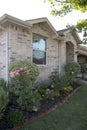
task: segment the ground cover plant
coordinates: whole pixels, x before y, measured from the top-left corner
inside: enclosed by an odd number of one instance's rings
[[[19,130],[87,130],[87,85],[85,86],[83,85],[74,96],[71,97],[68,102],[67,102],[62,106],[59,107],[59,108],[52,112],[42,118],[35,121],[28,122],[30,123]]]

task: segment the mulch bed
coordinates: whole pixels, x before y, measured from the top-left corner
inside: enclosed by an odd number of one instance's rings
[[[30,121],[34,121],[45,116],[47,114],[53,111],[57,108],[62,105],[69,100],[70,97],[75,94],[80,87],[81,86],[77,87],[69,94],[65,96],[59,96],[61,97],[55,100],[52,100],[48,102],[43,102],[40,109],[36,112],[30,112],[32,113],[28,112],[25,112],[25,115],[27,115],[27,117],[24,123],[20,125],[13,128],[12,130],[18,130],[29,123]],[[10,130],[9,128],[8,130]]]

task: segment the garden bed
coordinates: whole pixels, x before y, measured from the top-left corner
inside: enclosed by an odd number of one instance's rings
[[[6,83],[2,80],[0,82],[1,89],[2,91],[0,101],[1,108],[0,113],[1,111],[0,118],[0,130],[14,129],[15,130],[19,129],[20,127],[24,125],[31,120],[34,120],[44,116],[46,114],[52,111],[58,107],[59,106],[65,103],[73,93],[75,93],[79,87],[78,83],[80,82],[76,81],[75,82],[75,78],[76,74],[80,72],[80,66],[76,63],[68,63],[65,67],[65,72],[67,72],[63,75],[59,75],[57,71],[53,71],[50,76],[49,78],[49,82],[47,83],[35,84],[35,81],[39,73],[38,67],[34,64],[27,61],[16,61],[15,63],[11,64],[11,66],[9,68],[9,74],[11,79],[7,89]]]
[[[17,130],[28,123],[30,122],[28,121],[35,120],[42,117],[50,112],[54,110],[59,106],[62,105],[67,101],[68,101],[69,98],[78,90],[80,86],[77,86],[73,88],[73,91],[65,95],[66,94],[62,94],[60,91],[60,96],[59,97],[54,99],[55,100],[47,100],[41,101],[40,109],[37,111],[36,112],[34,111],[28,112],[30,111],[22,111],[25,117],[25,121],[20,125],[15,127],[16,126],[11,125],[7,124],[9,123],[7,122],[5,117],[3,118],[4,119],[0,121],[0,130],[5,130],[10,129]],[[9,106],[8,106],[5,112],[5,116],[7,115],[9,110]]]

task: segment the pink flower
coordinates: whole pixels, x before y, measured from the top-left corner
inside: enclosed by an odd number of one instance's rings
[[[19,72],[16,71],[15,74],[15,76],[19,76],[20,75]]]
[[[27,70],[27,67],[24,67],[24,70]]]
[[[19,69],[22,71],[25,69],[22,67]]]
[[[17,70],[15,71],[19,73],[20,71],[21,70]]]
[[[15,72],[10,72],[10,77],[13,78],[15,77]]]

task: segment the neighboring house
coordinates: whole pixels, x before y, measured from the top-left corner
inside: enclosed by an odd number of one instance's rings
[[[64,72],[64,66],[67,62],[72,61],[78,62],[77,61],[77,45],[79,41],[79,38],[77,34],[69,30],[64,30],[56,32],[55,28],[52,25],[47,18],[42,18],[31,20],[23,21],[21,20],[6,14],[0,18],[0,78],[4,78],[7,82],[8,80],[8,76],[9,76],[8,72],[8,68],[11,62],[15,61],[16,60],[21,60],[26,59],[37,64],[40,71],[40,76],[39,74],[38,80],[41,81],[47,80],[53,70],[54,72],[55,70],[59,72],[59,74],[63,74]]]
[[[78,63],[87,63],[87,46],[83,46],[79,45],[78,48]]]

